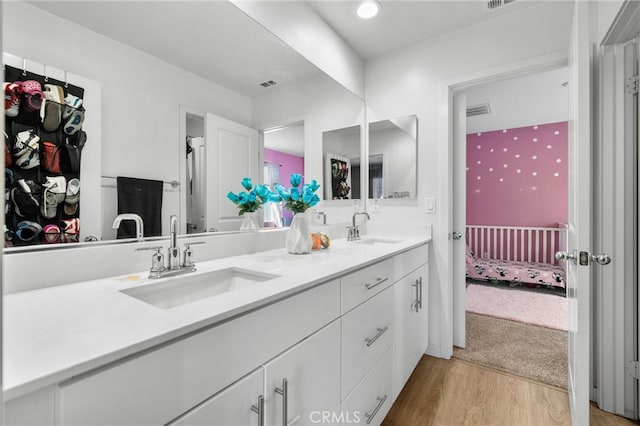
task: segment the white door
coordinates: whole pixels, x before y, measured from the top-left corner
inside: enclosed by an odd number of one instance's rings
[[[427,349],[429,324],[428,323],[428,298],[429,288],[428,284],[429,264],[423,266],[396,282],[393,287],[394,311],[394,324],[393,335],[394,339],[393,354],[393,391],[395,400],[404,386]]]
[[[466,94],[458,94],[453,97],[453,148],[453,162],[452,169],[453,191],[453,206],[451,210],[452,235],[452,245],[453,305],[453,345],[464,348],[466,344],[465,337],[466,329],[465,325],[466,317],[465,293],[466,289],[465,264],[465,249],[466,243],[465,239],[466,217],[466,113]]]
[[[248,376],[235,383],[211,398],[184,416],[169,424],[169,426],[196,426],[200,425],[217,426],[242,426],[263,424],[264,417],[264,404],[263,394],[264,376],[263,369],[259,368]]]
[[[241,185],[241,180],[245,177],[251,177],[255,185],[260,177],[258,131],[248,127],[211,114],[207,112],[206,121],[207,148],[206,152],[207,160],[206,185],[207,189],[206,214],[206,229],[223,231],[238,230],[242,219],[238,214],[238,207],[225,197],[229,191],[236,193],[245,190]]]
[[[339,413],[340,409],[340,320],[334,322],[307,338],[265,365],[265,425],[269,426],[313,424],[319,413]]]
[[[591,210],[592,165],[591,160],[591,117],[590,113],[591,93],[590,55],[588,2],[575,1],[569,56],[568,86],[569,92],[569,215],[567,266],[567,297],[569,301],[568,359],[569,363],[569,381],[568,386],[572,425],[589,425],[589,404],[590,386],[589,379],[590,357],[590,314],[591,298],[590,257],[592,217]]]

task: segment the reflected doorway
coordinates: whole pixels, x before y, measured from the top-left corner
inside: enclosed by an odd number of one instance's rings
[[[275,192],[274,186],[277,182],[286,188],[290,188],[290,179],[292,174],[301,174],[303,178],[302,183],[304,184],[304,151],[305,147],[304,128],[304,121],[294,123],[265,130],[264,135],[264,184],[268,186]],[[264,228],[274,227],[275,228],[289,226],[293,217],[293,213],[283,208],[281,203],[268,203],[263,206],[264,222]]]
[[[204,117],[191,114],[186,114],[186,184],[186,230],[188,234],[205,232],[206,202],[206,146]]]

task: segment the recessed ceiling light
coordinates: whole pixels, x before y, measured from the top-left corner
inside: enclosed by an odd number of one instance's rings
[[[380,3],[376,0],[365,0],[358,6],[357,13],[360,18],[364,19],[368,19],[372,18],[377,15],[380,11],[382,7]]]

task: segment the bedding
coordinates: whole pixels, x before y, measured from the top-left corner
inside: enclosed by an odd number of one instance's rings
[[[565,288],[565,274],[563,269],[557,265],[542,263],[477,258],[467,244],[466,251],[466,276],[473,279],[480,280],[509,282],[515,284],[542,286],[549,288],[556,287]]]

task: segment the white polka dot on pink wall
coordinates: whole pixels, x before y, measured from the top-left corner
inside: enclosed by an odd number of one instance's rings
[[[469,171],[471,169],[468,167],[466,167],[466,171]]]
[[[477,176],[477,180],[481,180],[483,178],[481,176]]]
[[[552,149],[552,145],[547,145],[546,148],[548,149]]]
[[[483,161],[479,160],[476,162],[478,165],[482,164],[482,162]]]
[[[515,157],[516,158],[520,158],[520,154],[516,154]]]
[[[554,131],[554,135],[558,135],[561,133],[558,131]]]
[[[479,132],[478,131],[477,136],[481,136],[482,134],[483,133]]]
[[[509,149],[505,147],[504,149],[503,147],[503,152],[507,152],[508,150]]]
[[[521,169],[517,169],[516,172],[516,173],[520,174],[521,173]]]
[[[507,130],[505,129],[503,130],[502,131],[503,134],[507,133]]]
[[[558,158],[557,160],[556,158],[556,163],[561,163],[562,161],[562,159]]]
[[[536,191],[538,188],[536,186],[532,186],[531,189],[532,191]]]
[[[536,125],[532,127],[534,128],[532,129],[537,130],[538,128],[538,126]]]
[[[533,138],[532,141],[535,142],[533,143],[538,142],[538,138]]]
[[[491,147],[490,152],[493,153],[494,151],[493,147],[492,149]]]
[[[537,176],[538,174],[535,170],[533,173],[532,171],[532,176]]]
[[[475,193],[479,193],[482,191],[480,189],[476,189],[475,192]]]
[[[481,149],[481,145],[477,145],[477,149]]]
[[[503,178],[499,178],[499,179],[500,182],[504,182],[504,179]]]
[[[533,155],[532,158],[533,160],[537,160],[538,156],[537,158],[537,155]]]
[[[505,168],[508,168],[508,164],[503,164],[504,169]]]
[[[554,175],[554,177],[558,177],[561,175],[557,172],[555,172]]]
[[[487,169],[491,172],[492,172],[495,170],[492,168]]]
[[[513,138],[514,141],[517,141],[518,139],[517,135],[516,137],[515,135]]]

